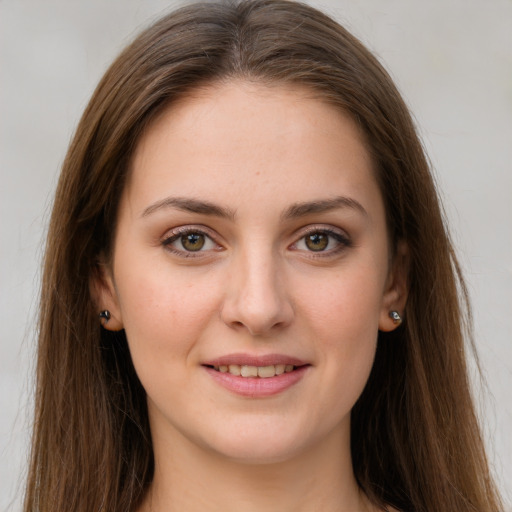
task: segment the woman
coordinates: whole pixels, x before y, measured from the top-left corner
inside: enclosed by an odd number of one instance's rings
[[[442,218],[434,185],[409,113],[392,82],[375,58],[338,24],[311,8],[296,2],[259,0],[232,4],[195,4],[169,15],[141,34],[118,58],[103,78],[82,118],[63,167],[49,233],[42,291],[36,423],[25,510],[195,510],[496,511],[501,508],[488,468],[470,396],[464,357],[465,289]]]

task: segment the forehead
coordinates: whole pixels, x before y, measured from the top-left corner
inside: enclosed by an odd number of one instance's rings
[[[268,202],[271,197],[278,203],[306,201],[328,195],[368,193],[379,196],[371,159],[365,145],[363,136],[355,122],[347,115],[315,96],[310,89],[289,85],[266,85],[237,81],[197,89],[185,98],[167,108],[150,126],[138,143],[132,163],[132,171],[125,195],[129,195],[134,207],[142,209],[144,204],[169,194],[192,196],[200,195],[217,202],[229,202],[234,209],[247,200]]]

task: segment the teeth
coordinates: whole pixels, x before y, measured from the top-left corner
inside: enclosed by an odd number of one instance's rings
[[[229,373],[231,374],[240,376],[242,374],[240,373],[241,367],[238,365],[229,365],[228,368]]]
[[[249,366],[245,365],[241,367],[240,374],[243,377],[257,377],[258,375],[258,367],[254,366]]]
[[[258,377],[262,378],[266,378],[273,377],[276,375],[276,369],[274,365],[269,365],[271,366],[258,367],[257,369],[257,373]]]
[[[281,365],[275,365],[275,371],[276,375],[279,375],[284,373],[285,371],[286,365],[279,364]]]
[[[257,367],[258,366],[242,365],[231,364],[233,365],[228,365],[214,366],[214,369],[223,373],[229,373],[233,375],[245,377],[251,377],[268,378],[285,373],[289,373],[296,368],[292,365],[286,365],[282,364]]]

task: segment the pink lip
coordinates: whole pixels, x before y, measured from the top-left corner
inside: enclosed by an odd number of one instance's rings
[[[229,391],[241,396],[256,398],[272,396],[281,393],[300,381],[308,370],[311,365],[293,357],[276,354],[272,354],[261,356],[251,356],[247,354],[233,354],[218,358],[203,364],[204,368],[213,379],[217,383]],[[268,378],[244,377],[233,375],[228,372],[224,373],[216,370],[211,366],[231,365],[230,364],[257,366],[265,366],[281,364],[297,366],[297,368],[291,372],[285,373]]]
[[[218,366],[234,364],[242,366],[242,365],[255,366],[265,366],[281,364],[299,366],[303,366],[308,364],[307,362],[294,357],[280,354],[269,354],[258,356],[241,353],[235,353],[215,358],[215,359],[203,362],[203,365],[212,366]]]

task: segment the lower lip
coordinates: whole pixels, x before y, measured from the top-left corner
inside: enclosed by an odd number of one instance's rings
[[[244,377],[233,375],[228,372],[224,373],[209,367],[204,367],[211,377],[219,384],[226,389],[238,395],[255,398],[271,396],[278,394],[284,391],[300,381],[308,370],[309,365],[304,365],[290,372],[285,373],[268,378],[248,377]]]

